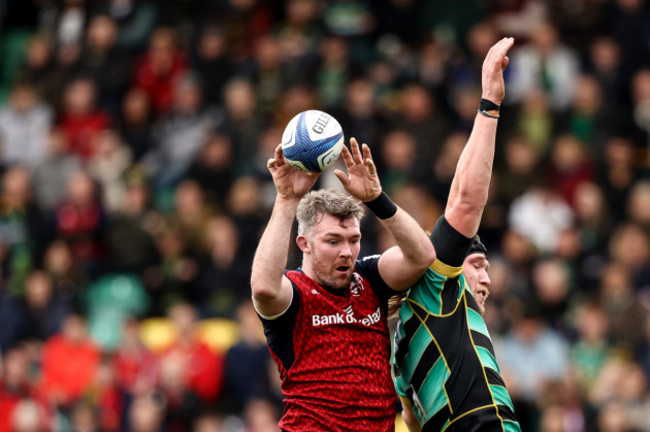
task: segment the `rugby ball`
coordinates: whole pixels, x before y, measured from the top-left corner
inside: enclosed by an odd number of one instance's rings
[[[338,121],[332,116],[320,110],[306,110],[293,117],[284,130],[282,138],[282,148],[284,157],[289,164],[301,170],[311,172],[321,172],[334,163],[340,155],[344,145],[344,137],[342,129]]]

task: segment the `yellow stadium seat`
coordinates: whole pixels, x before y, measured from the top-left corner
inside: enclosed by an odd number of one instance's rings
[[[140,325],[140,336],[144,344],[151,350],[155,352],[161,351],[170,346],[177,339],[177,332],[170,320],[165,318],[149,318],[142,321]]]
[[[224,353],[234,344],[240,341],[239,326],[236,321],[224,318],[211,318],[202,320],[198,324],[198,337],[215,351],[220,353]]]

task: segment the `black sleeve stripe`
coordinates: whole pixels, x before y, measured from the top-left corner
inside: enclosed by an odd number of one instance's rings
[[[462,288],[459,282],[458,276],[453,278],[448,278],[444,283],[442,289],[441,295],[442,310],[440,313],[444,315],[453,312],[457,308],[458,304],[458,300],[459,292]]]
[[[426,422],[422,429],[422,432],[440,432],[445,424],[451,416],[451,411],[448,404],[443,407]]]
[[[404,329],[404,334],[399,332],[400,327],[398,326],[396,331],[397,331],[396,337],[398,345],[399,346],[395,354],[395,364],[401,365],[405,357],[408,352],[408,347],[418,328],[420,324],[420,322],[417,316],[413,316],[403,323]]]
[[[498,410],[498,414],[503,420],[507,420],[515,422],[517,421],[517,419],[514,412],[506,405],[498,404],[500,405],[497,405]]]
[[[466,237],[453,228],[448,222],[443,215],[437,221],[430,238],[436,251],[437,259],[452,267],[458,267],[462,266],[465,257],[472,243],[472,239]]]
[[[425,380],[431,369],[428,365],[434,365],[436,361],[440,358],[440,353],[436,344],[431,342],[424,351],[416,368],[411,379],[412,385],[416,392],[420,392],[421,387]]]
[[[495,355],[492,344],[489,338],[482,333],[471,329],[471,335],[474,342],[475,346],[479,346],[489,350],[493,357],[495,357]]]
[[[498,373],[498,372],[489,367],[485,367],[484,369],[487,377],[488,383],[491,385],[496,385],[500,386],[505,387],[505,385],[502,378],[501,377]]]

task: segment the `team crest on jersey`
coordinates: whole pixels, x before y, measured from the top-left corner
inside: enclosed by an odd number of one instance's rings
[[[357,272],[353,273],[353,277],[350,283],[350,291],[352,295],[356,297],[360,296],[360,291],[364,289],[363,280],[361,276]]]

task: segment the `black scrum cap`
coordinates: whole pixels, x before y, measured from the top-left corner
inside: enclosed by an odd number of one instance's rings
[[[487,259],[487,250],[484,244],[480,241],[480,237],[477,235],[473,237],[471,245],[466,255],[467,256],[477,253],[483,254]]]

